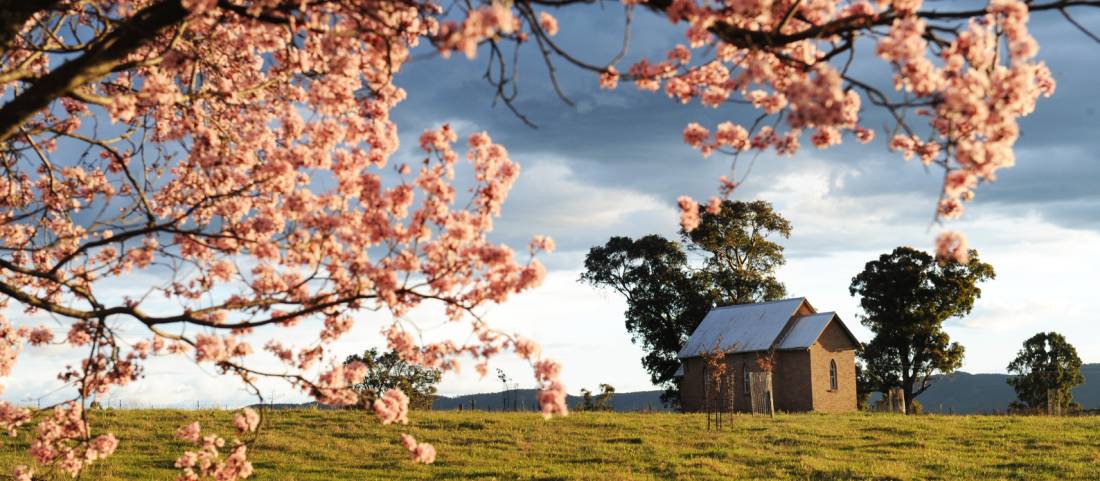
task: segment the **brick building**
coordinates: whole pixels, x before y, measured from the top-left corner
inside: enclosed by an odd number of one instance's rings
[[[723,384],[730,387],[729,398],[735,411],[751,411],[749,391],[749,373],[762,370],[758,358],[770,356],[773,362],[772,383],[774,406],[777,411],[795,412],[802,411],[842,412],[857,410],[855,352],[859,342],[834,312],[817,312],[804,297],[769,302],[718,307],[711,310],[694,332],[678,355],[681,360],[681,405],[686,412],[705,410],[704,393],[709,382],[706,378],[706,362],[701,356],[717,349],[725,353],[726,373]]]

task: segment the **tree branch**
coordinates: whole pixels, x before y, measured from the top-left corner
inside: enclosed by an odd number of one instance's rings
[[[90,46],[83,55],[63,64],[43,77],[33,81],[28,89],[0,108],[0,142],[7,142],[28,119],[56,99],[68,94],[78,87],[101,78],[109,74],[130,55],[166,29],[181,22],[189,13],[178,0],[166,0],[147,7],[122,23],[114,30]]]

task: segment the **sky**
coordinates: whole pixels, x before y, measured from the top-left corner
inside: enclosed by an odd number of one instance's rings
[[[654,389],[639,361],[643,354],[624,327],[625,302],[617,294],[578,282],[586,250],[616,235],[639,236],[654,233],[674,238],[678,227],[677,196],[705,199],[717,192],[717,177],[728,173],[729,159],[717,155],[704,159],[682,142],[682,128],[692,120],[709,127],[726,120],[745,122],[753,113],[737,104],[717,109],[676,103],[659,93],[640,92],[627,83],[614,91],[600,90],[594,75],[558,64],[560,85],[576,106],[569,106],[553,93],[541,60],[530,47],[520,55],[521,80],[516,105],[538,128],[527,127],[502,105],[493,106],[493,90],[482,80],[484,56],[470,62],[460,56],[446,60],[430,55],[406,65],[397,81],[410,95],[393,113],[403,136],[399,157],[417,158],[416,140],[422,130],[449,123],[463,136],[483,130],[506,147],[523,170],[490,237],[522,251],[533,234],[550,235],[558,250],[540,257],[550,270],[544,286],[487,309],[486,318],[499,327],[540,340],[545,354],[564,363],[563,378],[571,393],[609,382],[620,392]],[[982,295],[969,317],[947,321],[945,331],[967,349],[962,371],[1003,372],[1025,339],[1041,331],[1058,331],[1076,346],[1084,362],[1100,362],[1100,314],[1090,304],[1100,286],[1100,130],[1095,83],[1100,47],[1053,14],[1033,15],[1032,30],[1058,83],[1056,94],[1023,121],[1015,167],[1001,171],[996,182],[980,186],[963,219],[946,226],[965,233],[983,261],[993,264],[998,278],[982,285]],[[806,297],[820,311],[836,311],[861,341],[870,340],[870,332],[859,324],[858,300],[847,293],[850,282],[866,263],[903,244],[929,251],[940,227],[932,223],[942,173],[902,159],[877,140],[868,146],[846,144],[826,151],[805,148],[792,158],[762,154],[734,200],[766,199],[794,225],[790,239],[782,240],[788,262],[777,273],[792,297]],[[128,405],[175,406],[241,405],[251,400],[237,382],[181,359],[149,363],[145,378],[112,394],[110,400]],[[562,45],[584,59],[601,65],[613,56],[622,42],[622,13],[616,4],[559,11]],[[1,398],[27,404],[58,398],[56,372],[73,358],[60,347],[26,349]],[[641,57],[658,58],[679,38],[679,30],[650,12],[638,11],[626,64]],[[378,330],[388,323],[382,314],[366,314],[335,349],[347,355],[384,344]],[[492,375],[480,380],[469,365],[463,373],[445,375],[439,393],[451,395],[501,390],[501,382]],[[420,309],[409,316],[429,335],[453,336],[438,310]],[[507,355],[492,363],[523,388],[535,384],[529,366]],[[266,382],[263,388],[275,402],[298,402],[306,398],[280,382]],[[889,74],[887,64],[874,60],[856,64],[857,73],[881,83]],[[114,287],[121,297],[142,281],[129,277]],[[864,123],[872,128],[884,125],[878,112],[867,111]],[[1082,16],[1078,20],[1100,29],[1100,16]],[[36,322],[17,311],[8,313],[16,322]],[[293,331],[276,334],[293,340]]]

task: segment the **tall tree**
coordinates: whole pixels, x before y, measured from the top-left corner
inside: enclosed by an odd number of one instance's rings
[[[1082,363],[1074,346],[1069,343],[1062,334],[1054,332],[1037,334],[1026,340],[1017,356],[1007,367],[1008,372],[1015,374],[1007,379],[1007,383],[1013,387],[1017,395],[1018,401],[1014,402],[1014,406],[1031,408],[1050,407],[1050,391],[1056,392],[1058,407],[1067,408],[1075,405],[1072,396],[1072,388],[1084,382],[1084,378],[1080,371]]]
[[[914,399],[930,387],[933,374],[952,372],[961,366],[965,348],[951,341],[942,324],[948,319],[967,315],[981,294],[978,283],[996,277],[992,266],[980,261],[976,251],[970,250],[968,263],[939,262],[927,253],[907,247],[898,247],[893,251],[867,263],[863,271],[852,279],[850,294],[859,296],[863,314],[860,321],[874,333],[873,339],[863,347],[862,355],[868,381],[875,390],[884,392],[892,387],[901,387],[908,408],[912,408]]]
[[[409,408],[430,410],[437,393],[437,386],[443,373],[439,370],[425,367],[410,363],[402,359],[397,351],[393,350],[381,353],[378,348],[371,348],[363,353],[350,356],[345,360],[345,364],[362,363],[366,368],[366,374],[361,382],[355,384],[353,388],[359,392],[368,403],[372,403],[390,389],[400,389],[409,399]]]
[[[658,235],[649,235],[635,240],[625,237],[613,237],[605,245],[592,248],[587,255],[582,280],[598,287],[610,288],[624,296],[627,302],[626,327],[633,340],[647,352],[641,362],[650,374],[653,383],[666,389],[661,399],[668,404],[678,402],[678,387],[673,380],[680,363],[676,356],[690,335],[713,306],[746,303],[778,299],[785,295],[785,288],[775,277],[775,270],[784,263],[783,247],[772,240],[777,237],[788,238],[791,230],[790,223],[763,201],[745,202],[725,201],[717,214],[699,208],[700,223],[691,233],[681,230],[681,242],[671,241]],[[692,255],[699,257],[695,262],[689,260]]]
[[[704,256],[705,264],[698,274],[705,276],[706,283],[716,290],[715,295],[726,304],[737,304],[777,299],[786,295],[785,286],[775,278],[775,270],[785,263],[782,246],[768,238],[788,238],[791,231],[791,223],[775,211],[770,203],[758,200],[749,202],[725,201],[716,214],[700,207],[700,224],[690,232],[680,231],[689,251]]]

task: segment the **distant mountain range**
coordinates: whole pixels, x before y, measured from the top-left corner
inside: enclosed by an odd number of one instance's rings
[[[1014,390],[1007,383],[1008,374],[969,374],[962,371],[951,375],[941,377],[925,392],[917,398],[927,412],[960,413],[970,413],[1004,411],[1016,397]],[[1073,400],[1086,409],[1100,409],[1100,364],[1084,364],[1081,370],[1086,382],[1073,389]],[[1090,379],[1095,381],[1090,384]]]
[[[939,377],[929,389],[917,398],[927,412],[964,414],[999,411],[1004,411],[1015,398],[1015,392],[1006,382],[1008,374],[972,374],[964,372],[958,372],[951,375]],[[532,389],[524,389],[505,392],[487,393],[449,397],[439,396],[433,405],[433,409],[442,410],[467,409],[499,410],[507,404],[507,409],[533,410],[537,406],[536,391]],[[661,391],[616,393],[611,402],[612,407],[617,411],[669,410],[660,403]],[[1074,400],[1087,409],[1100,409],[1100,364],[1085,364],[1081,371],[1087,382],[1073,389]],[[568,396],[567,401],[570,407],[577,405],[582,399],[578,396]],[[1098,381],[1089,384],[1090,379]]]

